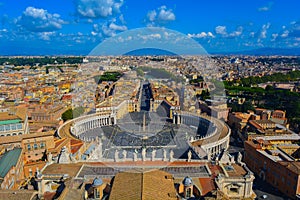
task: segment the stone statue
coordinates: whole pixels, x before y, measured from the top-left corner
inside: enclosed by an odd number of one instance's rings
[[[156,154],[156,150],[154,149],[152,152],[152,156],[151,160],[154,161],[155,159]]]
[[[50,151],[47,157],[47,161],[50,162],[52,162],[52,159],[53,157]]]
[[[36,176],[40,175],[41,174],[39,169],[40,168],[36,167]]]
[[[125,162],[127,155],[127,151],[124,149],[122,153],[123,155],[123,159]]]
[[[173,150],[170,150],[170,161],[172,162],[174,158],[174,154]]]
[[[192,154],[191,150],[189,150],[188,155],[188,162],[191,162]]]
[[[143,148],[142,151],[142,160],[145,161],[146,161],[146,148]]]
[[[115,150],[115,162],[118,162],[119,158],[119,154],[118,156],[119,153],[118,150]]]
[[[242,155],[239,151],[237,157],[237,162],[240,163],[242,162]]]
[[[133,154],[133,160],[136,161],[138,160],[137,154],[136,150]]]
[[[163,160],[166,161],[167,159],[167,152],[164,148],[163,150]]]

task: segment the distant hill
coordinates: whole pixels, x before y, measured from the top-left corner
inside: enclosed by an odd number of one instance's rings
[[[248,50],[244,51],[221,53],[216,53],[215,54],[232,55],[245,55],[262,56],[274,55],[291,56],[300,56],[300,48],[260,48],[258,49]]]
[[[164,56],[162,55],[169,56],[175,56],[176,54],[169,51],[164,50],[160,49],[152,48],[142,48],[144,49],[139,49],[131,51],[126,53],[125,55],[138,56],[145,56],[149,55],[154,56]]]

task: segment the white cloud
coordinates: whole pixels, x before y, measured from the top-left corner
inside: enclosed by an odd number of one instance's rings
[[[167,9],[167,7],[166,6],[162,6],[156,9],[157,10],[152,10],[147,13],[147,17],[146,17],[148,22],[151,22],[147,25],[153,26],[154,25],[160,25],[165,24],[169,22],[174,21],[176,18],[175,14],[173,13],[172,9]]]
[[[55,35],[55,32],[40,32],[42,33],[38,33],[40,39],[48,41],[50,40],[50,37]]]
[[[94,24],[93,27],[93,31],[90,33],[94,36],[98,35],[99,36],[110,36],[108,37],[114,36],[119,32],[126,31],[128,29],[127,26],[123,25],[124,24],[119,25],[117,24],[117,20],[118,19],[114,18],[108,22],[101,25],[101,28],[98,24]]]
[[[270,27],[271,25],[272,24],[268,23],[263,25],[260,33],[259,38],[266,38],[267,36],[267,31]]]
[[[273,35],[272,33],[272,37],[271,41],[275,41],[276,39],[279,35],[280,34],[275,33]]]
[[[127,29],[128,28],[124,25],[118,25],[113,22],[110,24],[109,23],[109,27],[111,30],[118,31],[126,31]]]
[[[171,9],[167,9],[166,6],[162,6],[158,9],[160,10],[158,16],[158,20],[161,21],[174,21],[175,19],[175,15]]]
[[[126,22],[122,13],[119,17],[119,19],[122,24],[126,24]]]
[[[160,39],[163,37],[158,33],[154,33],[156,34],[148,34],[144,35],[140,34],[137,35],[138,37],[145,41],[150,40],[156,39]]]
[[[94,31],[93,32],[92,30],[91,35],[94,36],[98,35],[98,33]]]
[[[273,2],[269,2],[268,5],[260,7],[259,9],[258,7],[258,11],[265,11],[263,12],[268,11],[271,9],[271,8],[273,4]]]
[[[234,31],[227,36],[229,37],[237,37],[241,35],[243,31],[243,27],[239,26],[241,27],[238,27],[236,31]]]
[[[89,18],[105,18],[111,16],[115,13],[119,13],[120,12],[120,8],[123,4],[123,0],[118,1],[112,0],[76,0],[76,4],[77,14],[78,12],[79,16]]]
[[[27,7],[25,11],[23,13],[16,21],[16,23],[20,25],[26,29],[30,31],[37,32],[49,32],[61,29],[63,24],[66,23],[61,19],[59,14],[49,14],[47,10],[35,8],[33,7]]]
[[[218,26],[215,28],[215,32],[218,34],[225,35],[227,35],[226,26]]]
[[[200,32],[202,33],[194,34],[188,34],[187,36],[190,38],[214,38],[215,36],[210,32],[205,33],[207,32]]]
[[[287,30],[285,30],[281,35],[282,38],[287,38],[289,35],[289,31]]]
[[[222,36],[223,37],[228,38],[232,38],[237,37],[241,35],[242,35],[243,29],[243,27],[242,26],[236,27],[238,28],[234,31],[230,33],[227,32],[227,30],[226,26],[217,26],[215,29],[216,34],[218,34]]]
[[[153,11],[149,11],[147,15],[147,17],[150,22],[154,22],[156,19],[157,14],[155,10],[151,10]]]

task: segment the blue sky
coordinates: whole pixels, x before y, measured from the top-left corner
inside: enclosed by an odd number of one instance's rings
[[[83,0],[29,0],[23,1],[5,0],[0,2],[0,55],[52,55],[56,54],[79,55],[88,54],[91,50],[105,39],[127,30],[145,27],[163,27],[180,32],[200,43],[210,53],[223,52],[231,52],[248,50],[266,47],[277,48],[300,48],[300,16],[299,12],[300,0],[281,0],[275,1],[253,0],[218,0],[213,1],[189,0]]]

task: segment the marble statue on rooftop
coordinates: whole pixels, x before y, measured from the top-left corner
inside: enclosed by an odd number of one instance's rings
[[[151,160],[154,161],[156,156],[156,150],[154,148],[152,152],[152,156]]]
[[[167,161],[167,152],[164,148],[163,150],[163,160],[166,161]]]
[[[145,161],[146,161],[146,148],[143,148],[142,151],[142,160]]]
[[[123,161],[126,161],[127,153],[128,152],[124,149],[122,153],[123,155]]]
[[[188,162],[191,162],[192,154],[191,150],[189,150],[188,155]]]
[[[174,158],[174,152],[171,148],[170,153],[170,161],[172,162]]]
[[[239,151],[237,157],[237,163],[241,163],[242,161],[242,155]]]
[[[47,160],[50,164],[52,161],[53,156],[52,155],[50,151],[47,157]]]
[[[117,149],[115,151],[115,155],[114,159],[115,157],[115,162],[118,162],[119,158],[119,154],[118,156],[119,153]]]
[[[137,152],[134,152],[133,155],[133,160],[136,161],[138,160]]]

